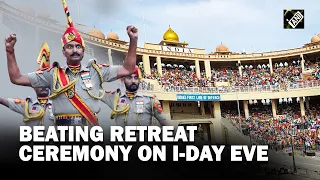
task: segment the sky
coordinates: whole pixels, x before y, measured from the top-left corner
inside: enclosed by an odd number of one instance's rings
[[[67,4],[74,22],[87,25],[89,29],[94,27],[99,29],[106,34],[111,31],[116,32],[121,40],[130,41],[126,32],[126,25],[135,25],[139,30],[139,46],[143,48],[144,42],[155,43],[159,43],[169,26],[179,35],[179,39],[188,43],[190,48],[203,48],[208,53],[215,51],[216,46],[222,43],[228,47],[232,52],[240,52],[244,49],[247,53],[256,52],[265,52],[300,47],[311,40],[312,36],[320,33],[320,24],[317,13],[320,11],[320,0],[310,0],[306,1],[298,0],[160,0],[119,0],[115,1],[107,0],[67,0]],[[60,0],[46,0],[46,4],[39,0],[5,0],[10,4],[16,7],[26,5],[32,6],[38,12],[45,11],[50,13],[51,17],[64,24],[66,21]],[[305,29],[283,29],[283,9],[304,9],[305,13]]]

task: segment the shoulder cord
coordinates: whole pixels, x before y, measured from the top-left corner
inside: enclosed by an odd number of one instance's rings
[[[130,105],[128,104],[125,105],[124,109],[120,110],[117,110],[118,102],[120,98],[120,92],[117,92],[117,93],[114,99],[114,105],[113,110],[110,116],[111,119],[114,119],[116,115],[123,114],[125,113],[124,121],[126,121],[127,116],[130,108]]]
[[[56,67],[54,68],[53,79],[53,91],[55,92],[48,97],[52,99],[55,98],[62,93],[63,93],[69,89],[70,89],[75,85],[76,81],[76,79],[73,79],[73,80],[69,82],[69,84],[65,86],[58,89],[56,89],[57,82],[58,78],[58,67]],[[101,72],[98,66],[94,63],[92,63],[92,65],[97,72],[100,78],[100,85],[101,89],[103,89],[102,84],[103,80]],[[102,99],[105,94],[105,91],[103,91],[102,95],[98,97],[98,96],[93,95],[89,90],[88,88],[87,90],[88,94],[92,97],[96,99]]]
[[[73,79],[73,80],[69,82],[69,84],[63,87],[61,87],[58,89],[56,89],[57,82],[58,78],[58,67],[56,67],[54,68],[53,79],[53,94],[52,94],[48,97],[51,99],[55,98],[66,91],[72,88],[72,86],[73,88],[76,82],[76,79]]]
[[[26,122],[30,120],[33,120],[42,118],[41,123],[42,123],[44,115],[45,114],[44,109],[41,109],[38,115],[34,116],[30,116],[29,113],[29,100],[26,100],[25,107],[25,116],[28,118],[24,118],[24,122]]]
[[[92,62],[91,64],[92,66],[97,72],[99,76],[100,80],[100,88],[103,89],[102,85],[103,79],[102,74],[99,67],[96,63]],[[87,90],[88,94],[92,97],[96,99],[100,99],[98,100],[102,99],[105,94],[105,92],[104,90],[101,96],[96,96],[92,94],[89,90],[88,88]]]

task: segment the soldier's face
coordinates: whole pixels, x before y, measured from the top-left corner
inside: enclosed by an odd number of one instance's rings
[[[68,62],[72,63],[79,62],[83,59],[84,53],[82,45],[74,41],[72,41],[64,46],[62,51]]]
[[[38,97],[45,97],[49,95],[49,89],[47,88],[34,88],[36,93]]]
[[[140,81],[137,75],[135,74],[133,74],[124,78],[124,82],[126,89],[132,92],[137,91],[139,87]]]

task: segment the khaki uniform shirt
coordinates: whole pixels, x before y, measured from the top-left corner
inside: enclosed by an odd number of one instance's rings
[[[38,115],[39,115],[40,111],[44,109],[45,113],[43,117],[35,119],[32,119],[24,121],[25,125],[30,126],[39,126],[43,125],[46,126],[50,126],[54,125],[54,116],[52,112],[52,103],[49,99],[48,102],[43,106],[41,105],[37,99],[33,100],[30,98],[25,98],[27,99],[25,100],[8,98],[7,100],[8,100],[9,109],[22,115],[24,119],[29,117],[27,116],[34,117]],[[26,102],[28,105],[28,109],[26,109]],[[27,100],[28,99],[30,100],[27,102]]]
[[[99,100],[90,96],[87,91],[88,89],[85,84],[81,77],[81,72],[89,72],[91,81],[92,87],[89,91],[95,96],[97,97],[101,96],[102,90],[100,87],[100,77],[98,73],[90,63],[86,66],[81,65],[81,69],[78,73],[74,75],[68,66],[62,67],[65,71],[69,78],[69,82],[75,78],[76,78],[75,91],[84,102],[91,110],[92,112],[97,114],[100,111]],[[53,68],[49,71],[44,71],[41,73],[33,72],[28,74],[29,79],[32,87],[37,88],[49,88],[53,94],[53,72],[54,72]],[[53,115],[66,114],[81,114],[72,104],[69,100],[64,93],[63,93],[52,99],[53,111]],[[110,82],[116,80],[117,74],[120,66],[107,66],[103,65],[100,69],[102,76],[103,82]],[[58,81],[56,89],[60,87],[59,83]]]
[[[125,92],[120,92],[120,96],[119,101],[115,102],[115,99],[117,92],[110,92],[105,94],[101,101],[108,105],[113,111],[114,107],[114,102],[117,103],[117,110],[122,110],[126,106],[124,105],[129,104],[130,108],[128,114],[120,114],[115,116],[115,121],[116,125],[121,126],[133,126],[142,125],[140,126],[158,125],[159,127],[159,122],[166,119],[162,112],[162,108],[160,102],[155,96],[148,94],[143,93],[138,91],[133,99],[131,100],[127,97]],[[153,115],[158,121],[153,122]],[[153,105],[153,110],[151,109]]]

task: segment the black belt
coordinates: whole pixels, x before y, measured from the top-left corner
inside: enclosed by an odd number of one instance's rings
[[[61,115],[56,115],[55,117],[56,121],[55,121],[57,126],[78,126],[87,125],[86,119],[81,115],[79,114],[65,114],[67,115],[59,114]]]

